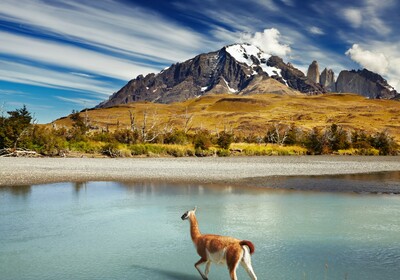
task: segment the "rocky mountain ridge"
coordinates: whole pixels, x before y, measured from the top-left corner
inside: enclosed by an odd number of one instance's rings
[[[110,107],[137,101],[147,101],[161,103],[169,103],[181,101],[209,94],[225,93],[238,94],[268,93],[272,92],[291,95],[299,94],[314,95],[329,92],[351,92],[361,94],[371,98],[393,98],[398,95],[396,91],[388,85],[386,81],[380,76],[367,70],[357,71],[342,71],[335,83],[334,71],[326,69],[320,74],[317,60],[313,62],[306,75],[290,63],[285,63],[280,57],[267,54],[255,46],[243,43],[226,46],[217,51],[198,55],[193,58],[181,63],[176,63],[156,74],[152,73],[145,76],[141,75],[130,81],[118,91],[111,95],[109,99],[96,106],[98,108]],[[279,83],[268,81],[270,78]]]
[[[335,82],[335,75],[332,69],[325,68],[321,74],[319,72],[319,66],[317,61],[313,61],[308,68],[307,77],[311,80],[323,86],[328,92],[339,93],[355,93],[373,99],[399,99],[399,93],[391,86],[388,83],[383,77],[378,74],[365,69],[359,70],[342,70]]]

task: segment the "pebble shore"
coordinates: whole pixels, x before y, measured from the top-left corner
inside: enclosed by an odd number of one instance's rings
[[[243,186],[274,187],[273,182],[280,177],[295,176],[291,178],[303,178],[303,176],[326,176],[350,174],[361,174],[392,171],[400,172],[400,157],[374,157],[352,156],[283,156],[279,157],[238,157],[216,158],[209,157],[205,158],[120,158],[116,159],[104,158],[0,158],[0,186],[9,186],[28,185],[59,182],[112,181],[149,181],[186,182],[212,184],[239,184]],[[400,190],[400,183],[396,184],[396,178],[391,186]],[[370,188],[365,191],[372,192],[381,192],[381,189]],[[329,191],[341,191],[339,185]],[[320,190],[318,186],[310,186],[311,190]],[[345,191],[352,191],[348,186]],[[353,191],[359,191],[356,187]]]

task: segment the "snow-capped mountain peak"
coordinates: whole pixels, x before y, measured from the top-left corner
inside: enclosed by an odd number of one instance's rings
[[[240,44],[235,44],[227,46],[226,50],[237,62],[245,64],[253,69],[253,74],[258,74],[254,70],[260,66],[265,74],[266,72],[270,77],[274,76],[282,77],[281,70],[275,67],[268,66],[267,62],[271,55],[264,52],[256,46],[245,43]]]

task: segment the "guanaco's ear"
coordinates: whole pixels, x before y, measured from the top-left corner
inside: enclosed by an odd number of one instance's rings
[[[197,207],[196,205],[192,211],[195,213],[197,209]]]

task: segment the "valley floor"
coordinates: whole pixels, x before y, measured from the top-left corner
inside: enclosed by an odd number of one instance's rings
[[[314,179],[301,190],[391,193],[400,193],[400,157],[332,156],[301,156],[279,157],[269,157],[189,158],[138,158],[120,159],[100,158],[96,159],[86,158],[0,158],[0,186],[7,187],[58,182],[115,181],[157,181],[223,185],[237,185],[255,187],[298,189],[296,181]],[[373,182],[377,177],[379,181],[388,182],[379,187]],[[340,179],[351,179],[349,184],[347,180]]]

